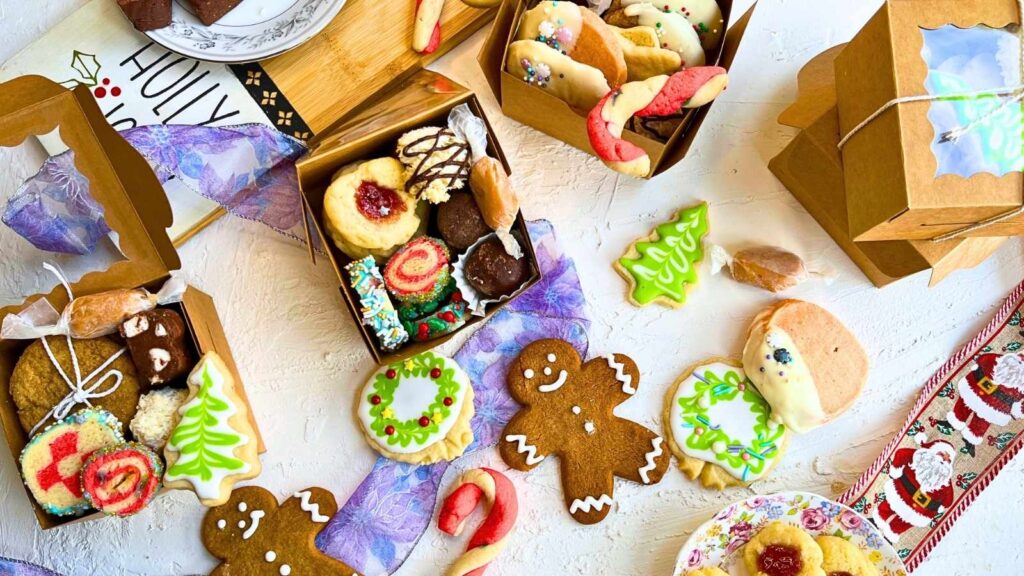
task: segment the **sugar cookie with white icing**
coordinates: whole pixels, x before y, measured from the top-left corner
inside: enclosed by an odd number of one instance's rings
[[[706,52],[712,52],[718,47],[725,30],[725,25],[722,12],[716,0],[661,0],[655,5],[664,12],[671,12],[685,17],[690,23],[700,39],[701,44]],[[605,19],[611,24],[618,25],[628,25],[621,23],[624,16],[621,11],[623,7],[650,1],[651,0],[613,0],[606,13]]]
[[[663,423],[669,446],[679,461],[679,467],[691,479],[699,479],[705,487],[720,490],[730,486],[742,486],[764,478],[779,461],[787,443],[786,427],[770,419],[771,408],[746,376],[739,361],[713,357],[687,369],[666,394]]]
[[[648,2],[626,5],[622,10],[624,15],[635,20],[637,25],[647,26],[655,29],[660,41],[660,47],[666,49],[674,51],[680,56],[683,67],[687,68],[703,66],[707,60],[697,32],[686,18],[677,13],[665,12]]]
[[[867,380],[869,368],[867,355],[854,335],[833,315],[819,306],[799,300],[784,300],[759,313],[749,329],[743,355],[743,365],[747,375],[772,407],[772,419],[785,424],[792,432],[801,433],[807,432],[832,420],[852,406]]]
[[[377,452],[393,460],[417,464],[429,464],[444,460],[452,460],[460,456],[473,439],[470,421],[474,412],[472,387],[468,374],[453,360],[432,352],[425,352],[410,358],[381,367],[369,379],[361,390],[356,405],[356,415],[366,439]]]
[[[504,462],[514,469],[528,471],[540,464],[549,456],[557,456],[561,461],[561,479],[566,507],[575,520],[583,524],[594,524],[604,519],[615,505],[613,490],[616,476],[649,486],[659,482],[667,469],[671,457],[662,437],[637,423],[616,416],[613,412],[616,407],[636,394],[640,378],[639,370],[633,360],[623,354],[610,354],[583,362],[578,353],[567,341],[547,339],[531,343],[510,366],[507,378],[510,395],[524,407],[507,424],[499,440],[499,449]]]
[[[599,69],[576,61],[544,43],[532,40],[519,40],[510,44],[506,61],[507,71],[514,76],[549,93],[566,102],[569,106],[582,110],[590,110],[611,88]]]

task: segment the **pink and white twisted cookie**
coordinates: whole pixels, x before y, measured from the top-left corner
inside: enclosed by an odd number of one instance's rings
[[[702,66],[683,70],[670,75],[655,76],[642,81],[628,82],[606,94],[589,113],[587,127],[590,144],[599,158],[611,169],[624,174],[639,177],[646,177],[651,171],[650,159],[646,151],[622,138],[622,133],[626,124],[631,117],[651,117],[671,115],[683,109],[700,107],[715,99],[728,85],[727,70],[716,66]]]
[[[458,480],[455,488],[444,501],[438,519],[438,528],[448,534],[457,536],[462,532],[466,520],[483,498],[486,515],[485,520],[471,538],[464,554],[445,572],[445,576],[482,576],[488,564],[503,550],[517,517],[518,503],[515,489],[511,481],[501,473],[489,468],[467,470]]]

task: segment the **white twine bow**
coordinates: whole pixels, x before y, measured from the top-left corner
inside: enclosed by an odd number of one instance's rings
[[[888,110],[901,104],[966,99],[986,96],[1006,98],[1000,105],[966,124],[944,132],[938,137],[941,143],[951,142],[956,143],[960,138],[986,123],[1012,106],[1019,104],[1024,100],[1024,0],[1016,0],[1018,7],[1017,35],[1019,48],[1020,76],[1020,83],[1014,86],[1003,87],[992,90],[983,90],[949,94],[908,96],[896,98],[887,102],[849,131],[838,143],[838,148],[841,152],[845,146],[854,136]],[[931,242],[940,242],[958,237],[964,234],[988,227],[1024,213],[1024,204],[1014,209],[935,237]]]
[[[29,434],[34,435],[39,428],[52,418],[59,421],[67,417],[76,406],[83,404],[92,408],[91,400],[105,397],[116,391],[123,381],[123,373],[115,369],[105,370],[127,350],[122,347],[83,379],[75,348],[71,336],[65,334],[66,340],[75,378],[73,383],[54,355],[45,336],[41,340],[44,349],[51,363],[70,390],[31,430]],[[44,268],[55,275],[67,292],[69,302],[74,299],[69,283],[58,268],[49,263],[43,263]],[[97,392],[106,381],[114,377],[114,382],[109,388]]]

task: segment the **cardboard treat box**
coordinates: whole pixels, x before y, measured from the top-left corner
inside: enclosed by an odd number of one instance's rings
[[[841,44],[813,58],[800,72],[798,78],[799,99],[779,116],[781,124],[802,130],[784,150],[770,161],[769,168],[794,196],[847,254],[877,288],[928,269],[932,270],[930,284],[935,285],[955,270],[973,267],[986,259],[1006,241],[1005,237],[953,239],[941,242],[903,240],[856,242],[852,239],[848,224],[843,164],[838,150],[839,130],[834,73],[835,58],[846,46]]]
[[[562,100],[510,73],[505,70],[508,46],[515,40],[522,14],[536,4],[539,0],[504,0],[478,58],[485,76],[505,115],[534,128],[589,154],[594,155],[587,132],[586,111],[576,111]],[[650,156],[651,170],[647,178],[660,174],[685,157],[713,103],[698,108],[687,110],[679,126],[665,142],[628,129],[623,131],[623,139],[643,149]],[[706,54],[706,64],[730,68],[755,7],[753,7],[729,28],[732,0],[717,0],[723,15],[722,26],[728,28],[718,49]]]
[[[343,167],[354,162],[395,155],[396,141],[406,132],[424,126],[446,126],[449,112],[464,102],[484,123],[488,132],[488,155],[498,160],[507,172],[511,173],[506,159],[475,95],[469,90],[434,72],[422,70],[393,91],[382,94],[375,105],[353,116],[347,117],[315,139],[308,154],[297,163],[298,178],[308,216],[305,220],[312,259],[316,259],[314,234],[325,251],[338,278],[341,294],[375,361],[382,365],[406,358],[440,345],[458,333],[490,317],[510,300],[488,304],[485,316],[469,316],[467,323],[452,333],[422,342],[410,341],[393,351],[383,350],[372,328],[363,323],[358,294],[351,288],[345,266],[353,260],[336,247],[325,232],[323,213],[324,196],[334,174]],[[540,280],[539,268],[521,211],[511,232],[526,241],[520,242],[531,269],[529,279],[515,294],[520,293]],[[437,235],[428,227],[427,235]],[[427,220],[433,221],[432,213]]]
[[[941,142],[941,137],[948,129],[968,124],[968,117],[1000,102],[992,97],[986,104],[964,99],[960,102],[915,102],[895,104],[851,136],[843,150],[850,233],[855,240],[918,240],[935,238],[1013,211],[1023,204],[1021,164],[1002,175],[984,168],[974,174],[950,170],[947,158],[951,153],[964,154],[970,147],[1003,147],[1021,157],[1021,128],[1009,129],[1015,110],[955,142]],[[938,61],[947,52],[969,63],[976,55],[995,62],[995,49],[984,48],[983,34],[1007,36],[992,40],[993,45],[1015,40],[1010,30],[996,30],[1019,22],[1017,0],[888,0],[835,60],[835,73],[841,135],[847,135],[894,98],[991,90],[1021,82],[1010,71],[994,86],[968,72],[953,71]],[[966,232],[962,236],[1006,236],[1024,233],[1024,212],[992,225]],[[1001,126],[1010,135],[998,144],[986,132]],[[1010,55],[1009,69],[1018,58],[1015,46],[1004,45]],[[975,66],[985,66],[980,57]]]
[[[0,146],[16,146],[30,136],[48,133],[59,128],[62,140],[75,152],[76,168],[89,180],[91,196],[104,207],[105,221],[118,236],[119,247],[125,257],[102,271],[90,272],[70,286],[76,297],[122,288],[144,287],[155,293],[170,276],[170,271],[180,267],[180,260],[166,232],[171,223],[170,206],[155,176],[146,162],[106,121],[87,88],[81,86],[72,92],[40,76],[24,76],[0,85]],[[212,299],[197,289],[188,287],[180,302],[166,306],[181,313],[187,328],[187,340],[195,359],[212,350],[220,355],[236,379],[243,400],[249,404]],[[17,361],[33,340],[0,340],[0,418],[12,456],[20,471],[19,454],[30,439],[20,424],[10,389],[10,379]],[[45,297],[56,310],[62,310],[69,301],[64,288],[59,283],[50,293],[33,295],[20,304],[0,309],[0,318],[19,313],[35,301]],[[104,517],[98,512],[76,517],[60,517],[45,513],[25,488],[41,527],[47,529],[65,524]],[[256,433],[260,453],[265,451],[251,409],[248,417]],[[178,387],[184,382],[171,382]]]

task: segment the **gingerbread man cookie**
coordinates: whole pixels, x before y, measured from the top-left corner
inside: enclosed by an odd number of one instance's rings
[[[211,576],[323,576],[329,574],[349,576],[357,572],[342,562],[321,553],[315,545],[315,537],[337,511],[337,504],[333,495],[325,489],[313,487],[297,492],[279,506],[276,497],[264,488],[249,486],[236,489],[227,503],[208,510],[202,525],[202,541],[207,550],[222,562],[211,572]]]
[[[573,518],[582,524],[593,524],[605,519],[613,504],[614,476],[645,484],[660,482],[669,464],[670,454],[662,437],[637,423],[615,416],[612,410],[637,392],[640,376],[639,370],[633,360],[623,354],[613,354],[583,362],[579,355],[568,342],[549,338],[528,345],[510,367],[507,379],[510,393],[524,408],[514,416],[503,431],[500,452],[504,461],[515,470],[529,471],[551,454],[560,458],[563,489],[566,505]]]

